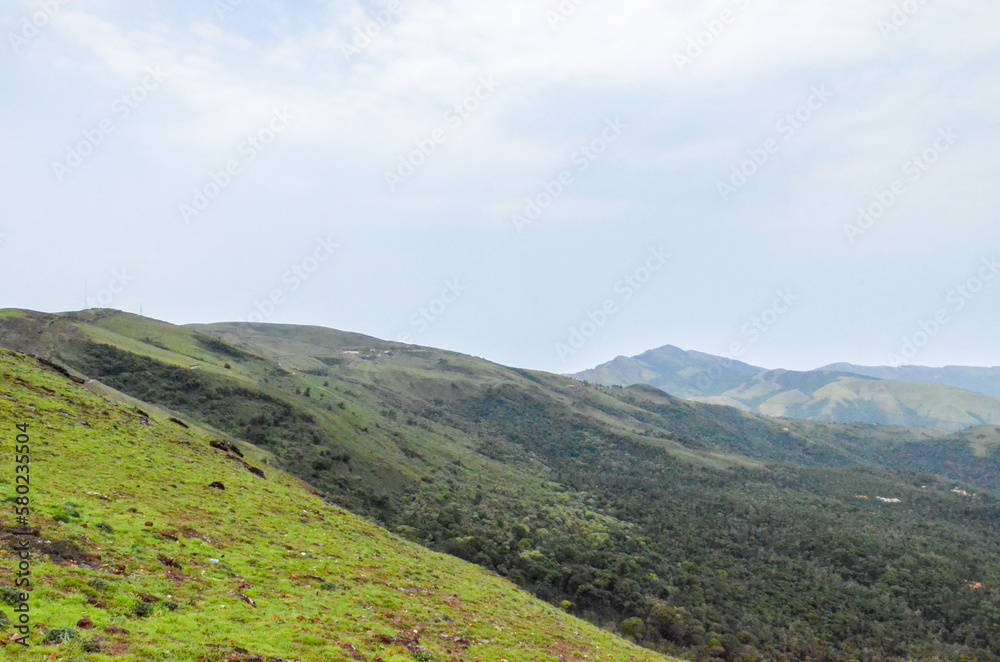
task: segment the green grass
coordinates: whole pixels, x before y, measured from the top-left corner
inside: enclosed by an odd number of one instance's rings
[[[268,456],[244,444],[245,463],[266,468],[266,480],[249,473],[242,462],[208,446],[214,435],[198,428],[185,430],[153,411],[149,422],[126,403],[114,402],[42,369],[31,359],[1,351],[0,430],[9,464],[14,425],[27,422],[32,439],[32,525],[41,529],[41,538],[76,551],[75,564],[64,554],[34,558],[32,604],[35,645],[28,654],[9,644],[4,652],[11,659],[104,660],[229,660],[237,649],[289,660],[350,660],[355,649],[368,660],[379,657],[386,662],[463,659],[488,661],[597,659],[620,660],[663,659],[546,605],[477,567],[408,543],[317,498],[309,487],[270,466]],[[0,493],[12,494],[12,465],[0,470]],[[0,561],[0,583],[10,585],[10,555],[5,551]],[[96,629],[75,629],[81,618],[90,618]],[[12,516],[4,513],[0,526],[12,527]],[[109,625],[129,634],[105,634]],[[226,491],[207,487],[218,480]],[[41,644],[46,637],[67,643]],[[256,602],[256,608],[240,599],[240,594]]]

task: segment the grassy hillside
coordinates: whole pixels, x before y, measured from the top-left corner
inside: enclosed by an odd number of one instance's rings
[[[847,363],[838,363],[820,369],[820,370],[842,372],[888,380],[911,382],[929,382],[980,393],[1000,398],[1000,367],[981,367],[949,366],[934,368],[920,366],[878,367],[861,366]]]
[[[591,622],[607,625],[654,649],[703,660],[997,660],[999,506],[996,499],[998,454],[988,439],[949,437],[942,432],[823,424],[762,418],[728,408],[679,401],[651,387],[598,388],[556,375],[507,368],[459,355],[317,328],[233,325],[178,327],[107,310],[58,316],[19,312],[0,314],[0,343],[49,356],[81,374],[254,443],[281,466],[335,502],[374,519],[415,542],[474,562]],[[985,588],[970,590],[970,578]]]
[[[8,604],[0,607],[5,654],[10,659],[115,660],[382,660],[388,662],[447,660],[662,660],[532,598],[497,577],[454,558],[431,553],[324,502],[310,488],[276,468],[270,455],[213,433],[172,422],[168,413],[147,406],[145,411],[90,391],[22,356],[0,350],[0,432],[8,464],[0,473],[0,492],[11,502],[14,492],[11,444],[18,424],[27,424],[31,440],[31,527],[35,529],[30,606],[35,629],[29,653],[8,641],[14,632],[5,624],[15,616]],[[10,547],[15,520],[7,509],[0,517],[0,535],[5,547],[0,565],[0,598],[9,599],[13,583]]]

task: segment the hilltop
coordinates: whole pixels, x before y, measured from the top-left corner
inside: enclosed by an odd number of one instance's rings
[[[595,387],[562,376],[501,366],[467,356],[313,327],[229,324],[180,327],[111,310],[54,315],[17,311],[0,312],[0,344],[45,357],[79,380],[91,379],[173,412],[175,417],[251,443],[277,466],[306,482],[327,500],[373,520],[412,541],[481,565],[555,605],[664,653],[706,660],[853,660],[960,659],[995,660],[1000,507],[1000,453],[991,428],[952,436],[939,430],[834,425],[757,416],[737,409],[682,401],[650,386]]]
[[[35,628],[30,653],[8,640],[12,630],[3,626],[6,654],[17,660],[53,654],[53,659],[145,661],[159,659],[250,662],[254,660],[381,660],[388,662],[447,660],[568,660],[584,658],[651,662],[665,659],[629,644],[533,598],[490,573],[452,557],[429,552],[321,500],[309,486],[279,470],[270,454],[222,434],[175,418],[171,412],[135,402],[96,383],[82,386],[30,358],[0,350],[0,435],[8,448],[20,423],[29,426],[31,454],[33,578],[30,606]],[[12,574],[7,551],[16,522],[7,510],[0,518],[0,534],[6,547],[0,567],[0,594],[11,600]],[[4,469],[0,483],[4,495],[13,495],[13,472]],[[13,617],[9,601],[1,610],[4,625]]]

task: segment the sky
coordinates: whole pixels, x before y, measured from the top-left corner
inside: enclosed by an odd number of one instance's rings
[[[508,365],[568,373],[668,344],[775,368],[808,369],[839,361],[867,364],[999,365],[1000,257],[1000,5],[993,0],[813,0],[675,0],[393,0],[387,3],[254,0],[0,0],[0,306],[53,312],[105,306],[177,323],[245,321],[318,325],[471,354]]]

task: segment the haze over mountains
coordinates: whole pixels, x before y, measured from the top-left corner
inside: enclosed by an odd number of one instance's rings
[[[833,364],[811,371],[770,370],[723,357],[681,349],[669,345],[632,357],[622,357],[574,375],[581,380],[608,386],[651,385],[675,396],[701,402],[731,406],[763,415],[829,422],[924,427],[953,431],[984,424],[1000,425],[1000,368],[957,367],[931,368],[918,366],[868,367],[842,363]]]
[[[564,376],[501,366],[473,357],[316,327],[234,324],[179,326],[105,309],[55,315],[8,309],[0,312],[0,346],[37,356],[66,379],[64,388],[109,389],[160,421],[174,419],[252,448],[255,456],[307,483],[327,501],[362,515],[412,542],[473,562],[511,581],[543,600],[659,652],[704,661],[815,660],[973,660],[996,662],[1000,541],[1000,430],[985,425],[952,434],[939,430],[830,424],[760,417],[737,409],[680,400],[647,385],[617,388],[586,385]],[[371,570],[405,588],[407,565],[383,553],[361,573],[339,581],[353,597],[366,594]],[[62,448],[48,460],[50,471],[80,459]],[[512,651],[501,659],[549,660],[534,653]],[[354,637],[350,645],[378,650],[377,641]],[[241,540],[254,544],[253,517]],[[167,505],[174,487],[156,484]],[[436,591],[459,596],[443,578]],[[507,608],[516,597],[506,591],[497,606]],[[569,635],[553,625],[555,646]],[[551,662],[578,658],[555,651]],[[426,616],[447,623],[447,610]],[[370,602],[385,619],[399,617]],[[91,482],[88,489],[107,494],[102,484]],[[442,634],[464,637],[449,626]]]

